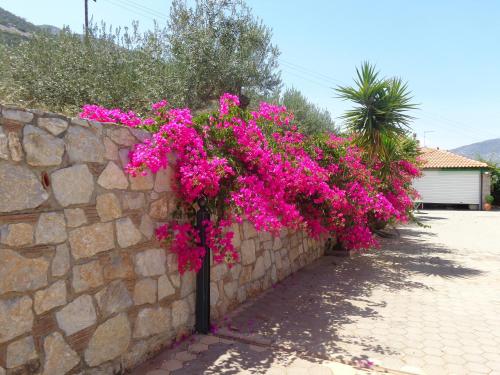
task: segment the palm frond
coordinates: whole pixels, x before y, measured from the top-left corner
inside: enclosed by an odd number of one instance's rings
[[[408,132],[413,117],[408,113],[418,107],[412,101],[413,99],[406,83],[399,78],[380,78],[376,67],[365,61],[360,67],[356,69],[356,77],[354,81],[354,86],[339,86],[336,90],[338,97],[354,103],[354,108],[345,112],[342,116],[349,130],[353,135],[358,145],[373,155],[378,154],[383,155],[389,152],[385,147],[390,147],[386,140],[400,138]]]

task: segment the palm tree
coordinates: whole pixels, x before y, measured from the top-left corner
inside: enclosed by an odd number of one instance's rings
[[[406,83],[399,78],[379,78],[379,74],[371,63],[365,62],[360,69],[356,69],[357,75],[354,87],[346,86],[339,86],[336,90],[340,98],[351,101],[357,104],[355,108],[347,111],[342,117],[346,122],[348,130],[353,134],[355,142],[362,148],[366,150],[371,158],[377,155],[379,159],[387,159],[389,151],[386,146],[389,140],[396,140],[406,135],[409,129],[409,124],[413,118],[407,112],[417,108],[416,104],[411,103],[412,98]]]

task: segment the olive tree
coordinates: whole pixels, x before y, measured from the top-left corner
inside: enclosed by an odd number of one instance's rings
[[[183,0],[173,0],[168,27],[168,37],[171,61],[174,67],[177,91],[187,105],[194,108],[202,107],[212,100],[217,99],[224,91],[241,94],[243,89],[263,94],[269,93],[281,84],[278,68],[278,48],[271,43],[271,30],[258,19],[252,15],[251,11],[242,0],[197,0],[194,7],[188,7]]]
[[[302,133],[311,134],[327,131],[337,133],[338,131],[329,111],[325,109],[323,109],[312,103],[298,90],[293,88],[291,88],[284,91],[281,98],[281,104],[285,105],[287,109],[293,112],[295,121]]]

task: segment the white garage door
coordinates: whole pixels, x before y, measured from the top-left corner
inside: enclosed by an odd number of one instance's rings
[[[467,170],[454,171],[448,170],[424,170],[421,178],[414,180],[413,185],[420,195],[423,203],[469,204],[479,204],[480,194],[480,171],[476,170],[467,171]]]

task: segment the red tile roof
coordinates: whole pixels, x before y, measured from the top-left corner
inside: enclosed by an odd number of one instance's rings
[[[485,163],[464,157],[445,150],[435,149],[425,147],[421,149],[422,154],[420,158],[424,161],[423,168],[482,168],[489,166]]]

